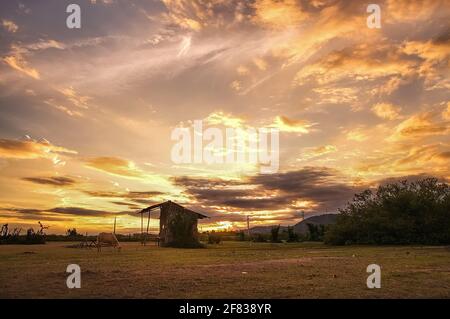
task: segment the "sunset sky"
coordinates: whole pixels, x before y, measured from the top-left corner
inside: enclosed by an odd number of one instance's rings
[[[0,3],[0,224],[10,223],[10,227],[36,227],[38,220],[50,226],[49,233],[63,233],[68,227],[91,233],[111,229],[115,215],[120,233],[134,232],[141,226],[135,212],[152,204],[170,199],[211,217],[201,221],[201,230],[245,227],[246,216],[250,215],[252,225],[294,224],[300,220],[302,210],[308,215],[337,211],[358,192],[392,179],[432,176],[450,180],[450,0],[397,0],[375,1],[323,0],[301,1],[287,0],[141,1],[102,0],[40,1],[8,0]],[[217,128],[277,128],[280,132],[280,165],[278,173],[261,174],[258,165],[176,164],[171,160],[171,131],[178,126],[189,127],[195,119]],[[81,6],[81,29],[66,28],[66,6],[75,2]],[[370,2],[381,6],[381,29],[368,29],[366,8]],[[157,231],[158,221],[153,219],[151,230]]]

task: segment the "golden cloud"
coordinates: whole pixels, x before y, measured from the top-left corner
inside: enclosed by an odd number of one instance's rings
[[[257,58],[253,59],[254,64],[256,65],[258,69],[263,71],[267,69],[267,63],[264,59],[260,58]]]
[[[277,116],[274,121],[274,123],[270,126],[278,129],[282,132],[284,132],[301,133],[306,134],[310,132],[311,128],[314,124],[309,123],[309,122],[304,120],[300,120],[290,119],[285,116]]]
[[[234,81],[230,84],[230,86],[231,88],[236,91],[240,91],[242,88],[241,82],[237,80],[236,80]]]
[[[450,121],[450,102],[447,102],[447,106],[445,110],[443,111],[442,116],[445,119]]]
[[[355,88],[349,87],[337,87],[324,86],[318,87],[313,89],[313,92],[317,93],[321,96],[316,104],[349,104],[354,111],[358,108],[355,103],[358,99],[358,94],[359,90]]]
[[[30,55],[35,51],[50,49],[50,48],[63,49],[65,48],[64,44],[54,40],[42,40],[37,42],[24,45],[19,45],[15,44],[11,45],[11,52],[5,57],[3,59],[4,62],[11,67],[35,79],[40,79],[40,74],[38,70],[30,66],[28,62],[25,57]]]
[[[407,42],[403,45],[402,49],[405,54],[418,57],[422,59],[422,62],[417,69],[417,74],[425,79],[425,83],[428,89],[441,88],[450,89],[450,81],[448,75],[448,68],[450,64],[449,58],[450,56],[450,42],[446,39],[441,39],[437,39],[424,42],[414,41]]]
[[[400,114],[401,108],[390,103],[380,103],[376,104],[371,108],[372,112],[382,119],[393,120],[400,118]]]
[[[449,146],[441,143],[436,143],[434,144],[422,145],[418,146],[414,145],[406,145],[392,149],[387,153],[370,161],[359,168],[361,171],[365,171],[385,176],[390,174],[394,176],[401,174],[433,174],[439,176],[443,176],[449,173]]]
[[[17,32],[19,28],[18,27],[13,21],[4,19],[2,21],[2,26],[9,32],[13,33]]]
[[[382,77],[397,75],[400,76],[406,76],[414,71],[415,62],[413,62],[401,59],[400,54],[390,46],[384,45],[380,45],[374,50],[366,44],[362,44],[355,47],[349,48],[339,51],[334,51],[315,63],[307,66],[298,72],[294,80],[294,84],[301,85],[313,80],[322,85],[349,78],[358,81],[365,81]]]
[[[324,145],[316,147],[306,148],[305,148],[299,159],[296,160],[301,161],[302,161],[311,159],[322,156],[328,154],[337,152],[337,147],[333,145]]]
[[[65,113],[70,116],[79,117],[83,117],[83,113],[76,110],[73,110],[64,105],[58,103],[53,99],[47,99],[49,100],[45,100],[44,103],[51,106],[60,111]]]
[[[191,30],[198,31],[207,26],[219,26],[223,25],[223,14],[226,10],[228,6],[236,6],[235,3],[223,1],[217,1],[207,2],[199,0],[163,0],[163,2],[166,7],[168,12],[163,15],[170,22],[182,28]],[[232,15],[234,18],[234,9],[229,11],[233,13]]]
[[[140,168],[132,161],[116,157],[96,157],[85,160],[85,166],[92,169],[114,176],[134,180],[138,180],[145,184],[155,185],[161,189],[173,190],[173,186],[166,176],[155,174],[145,171]]]
[[[86,109],[88,108],[88,102],[91,98],[87,96],[83,96],[78,94],[74,89],[73,87],[68,87],[64,88],[58,88],[57,91],[63,95],[73,104],[77,107],[79,108]]]
[[[308,18],[309,14],[300,7],[298,2],[294,0],[257,0],[253,5],[255,12],[253,19],[254,22],[259,25],[270,28],[279,29],[295,26],[299,24]]]
[[[0,139],[0,157],[8,158],[21,159],[32,159],[43,158],[54,159],[56,154],[77,154],[77,152],[75,151],[64,148],[65,147],[56,146],[45,140],[40,141],[28,140],[20,140]]]
[[[407,0],[387,0],[386,4],[386,8],[387,18],[388,22],[416,22],[419,20],[425,20],[430,18],[435,13],[439,11],[442,14],[449,14],[449,10],[448,1],[444,0],[417,0],[413,1]]]
[[[450,121],[437,121],[435,112],[423,112],[412,116],[408,118],[402,122],[396,127],[395,132],[388,140],[391,141],[395,141],[407,138],[420,138],[429,136],[444,135],[450,133]]]
[[[249,73],[249,69],[246,67],[242,65],[240,65],[236,70],[238,74],[242,76],[250,74]]]
[[[131,161],[115,157],[97,157],[86,160],[86,167],[92,168],[114,175],[123,177],[134,178],[142,178],[147,175],[141,170]]]
[[[37,69],[33,68],[29,66],[27,61],[19,54],[16,54],[18,55],[4,57],[3,60],[6,64],[13,68],[35,79],[40,79],[40,75]]]
[[[209,116],[205,119],[208,124],[212,125],[216,125],[218,124],[235,128],[244,126],[244,119],[228,114],[225,113],[221,111],[217,111],[219,112],[214,112],[208,115]]]
[[[346,136],[347,140],[359,142],[362,142],[368,139],[368,137],[367,135],[362,128],[355,128],[357,129],[353,129],[347,132]]]

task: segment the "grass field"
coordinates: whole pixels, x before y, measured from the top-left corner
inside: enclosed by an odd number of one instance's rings
[[[221,298],[420,298],[450,298],[450,247],[413,247],[409,246],[379,247],[358,246],[332,247],[317,243],[279,244],[238,242],[225,242],[205,249],[179,249],[150,246],[143,247],[136,243],[125,243],[121,253],[105,248],[100,254],[95,250],[64,248],[69,243],[51,243],[35,246],[0,246],[0,298]],[[366,285],[366,266],[373,262],[382,266],[381,289],[368,289]],[[67,289],[66,284],[66,266],[72,262],[81,266],[81,289]]]

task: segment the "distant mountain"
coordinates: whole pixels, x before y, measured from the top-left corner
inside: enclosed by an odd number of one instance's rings
[[[324,214],[322,215],[318,215],[310,217],[294,225],[294,231],[295,233],[304,235],[308,233],[308,228],[307,224],[322,225],[327,225],[336,223],[337,214]],[[250,234],[270,234],[272,226],[257,226],[250,229]],[[288,229],[286,226],[280,226],[280,233]]]
[[[298,223],[294,226],[294,231],[295,233],[304,235],[308,233],[308,228],[307,224],[322,225],[326,225],[333,224],[336,222],[337,214],[323,214],[325,215],[321,215],[313,216],[302,221]]]
[[[273,226],[255,226],[257,227],[250,228],[250,233],[253,234],[270,234],[271,230]],[[280,233],[287,229],[287,227],[285,226],[281,226],[279,231]]]

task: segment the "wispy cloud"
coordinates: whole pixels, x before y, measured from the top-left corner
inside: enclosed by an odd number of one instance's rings
[[[13,33],[17,32],[19,28],[13,21],[5,19],[3,19],[2,22],[2,26],[9,32]]]
[[[53,159],[55,155],[60,154],[77,154],[77,152],[63,147],[54,145],[46,140],[37,141],[29,139],[25,140],[20,140],[0,139],[0,157],[18,159],[27,159],[46,158]]]

